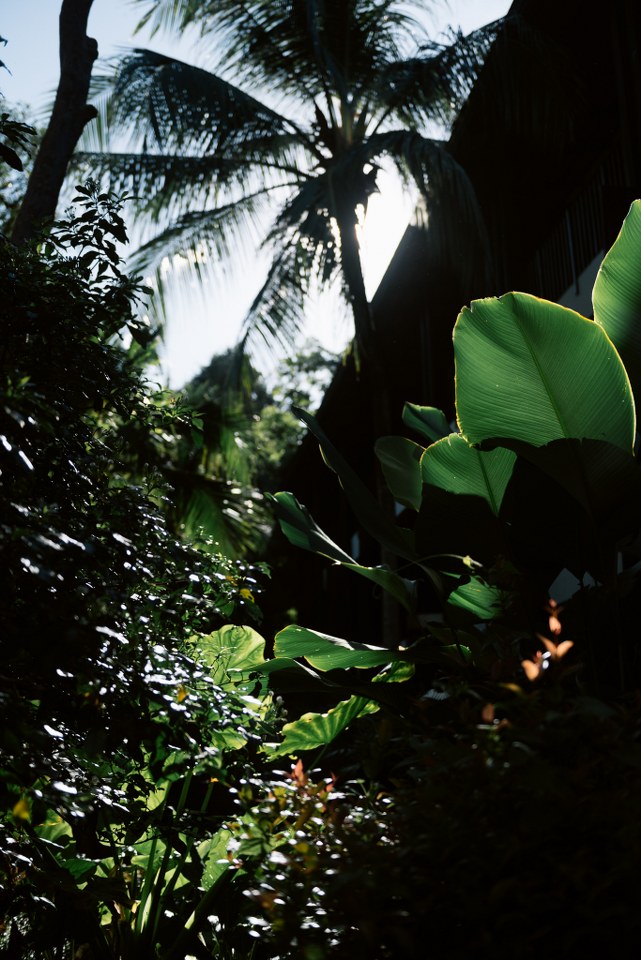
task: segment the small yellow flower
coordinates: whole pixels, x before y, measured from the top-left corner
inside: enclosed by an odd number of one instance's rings
[[[31,815],[29,802],[26,797],[21,797],[14,806],[12,811],[14,818],[27,821],[30,820]]]

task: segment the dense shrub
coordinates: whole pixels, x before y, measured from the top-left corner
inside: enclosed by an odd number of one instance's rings
[[[0,673],[0,809],[3,941],[8,956],[71,956],[80,943],[108,943],[145,875],[144,864],[131,868],[141,844],[152,842],[173,857],[185,847],[178,832],[192,832],[190,843],[208,841],[220,827],[221,813],[202,822],[204,784],[233,782],[232,766],[244,769],[267,720],[268,705],[214,679],[211,662],[188,637],[209,633],[226,622],[256,616],[256,572],[249,566],[196,552],[169,532],[163,514],[164,491],[148,451],[184,413],[163,394],[155,396],[142,377],[140,360],[150,333],[132,308],[142,289],[121,272],[116,243],[126,240],[118,202],[88,186],[77,189],[76,210],[41,244],[16,249],[7,239],[0,240],[0,298],[3,334],[0,344],[0,461],[2,492],[0,523],[2,666]],[[195,906],[183,892],[174,908],[179,929]],[[197,881],[191,891],[197,902],[203,890]],[[230,808],[221,786],[218,804]],[[193,807],[202,814],[195,829]]]

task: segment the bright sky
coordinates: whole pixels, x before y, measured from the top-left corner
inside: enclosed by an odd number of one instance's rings
[[[177,388],[195,374],[213,355],[234,343],[243,317],[260,285],[266,264],[256,257],[248,266],[240,283],[234,276],[213,289],[197,290],[178,306],[166,334],[163,362],[163,378]],[[4,0],[5,9],[0,11],[0,34],[9,42],[0,52],[0,58],[12,72],[2,71],[0,89],[9,102],[21,101],[41,110],[50,99],[58,80],[58,16],[61,0]],[[411,216],[412,201],[390,176],[381,181],[381,194],[372,198],[362,243],[365,275],[369,296],[374,292]],[[147,46],[187,60],[190,56],[190,46],[159,35],[150,43],[146,34],[131,37],[142,8],[129,0],[94,0],[89,22],[89,34],[98,40],[100,56],[110,56],[127,46]],[[449,23],[465,32],[504,15],[510,7],[510,0],[454,0],[430,3],[425,0],[425,10],[432,10],[436,34]],[[340,314],[331,296],[325,296],[310,308],[309,331],[333,349],[343,349],[351,335],[350,326]]]

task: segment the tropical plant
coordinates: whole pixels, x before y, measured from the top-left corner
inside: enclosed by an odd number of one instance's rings
[[[216,356],[180,391],[183,398],[182,410],[175,394],[168,392],[168,402],[173,408],[173,424],[161,432],[159,438],[150,433],[139,444],[169,486],[171,506],[168,513],[174,529],[203,546],[230,557],[260,554],[272,530],[273,519],[263,494],[278,489],[278,476],[303,436],[304,428],[290,409],[294,400],[312,407],[319,402],[321,385],[328,383],[337,358],[312,341],[272,372],[270,387],[248,358],[233,349]]]
[[[244,886],[240,870],[219,884],[225,859],[223,819],[234,811],[232,787],[254,767],[258,742],[273,737],[273,708],[268,693],[240,673],[240,665],[255,663],[262,642],[251,628],[232,624],[258,618],[259,571],[249,565],[199,553],[170,533],[163,512],[165,491],[148,451],[170,430],[175,411],[164,396],[154,397],[141,375],[138,362],[150,330],[136,318],[131,302],[145,292],[121,271],[115,243],[126,238],[118,202],[89,185],[78,187],[76,208],[41,245],[0,242],[2,312],[0,442],[0,553],[4,575],[0,595],[3,630],[1,649],[0,871],[2,875],[0,948],[6,957],[42,958],[182,956],[212,954],[230,908],[229,895],[216,903],[218,893]]]
[[[33,125],[29,121],[28,110],[14,103],[10,107],[1,100],[3,111],[0,115],[0,159],[4,160],[0,180],[0,230],[6,234],[10,234],[13,223],[26,189],[27,182],[33,163],[33,157],[40,135]],[[19,153],[14,149],[15,145],[19,148]]]
[[[530,675],[536,677],[561,656],[552,639],[541,648],[541,623],[551,599],[565,601],[565,627],[581,658],[587,688],[602,695],[626,695],[638,681],[639,652],[632,631],[638,580],[641,474],[634,452],[636,425],[633,388],[639,389],[639,344],[635,323],[641,298],[634,265],[641,249],[641,201],[636,201],[599,273],[594,288],[594,321],[561,306],[519,293],[477,301],[461,311],[454,330],[458,432],[452,434],[442,412],[408,403],[403,420],[430,445],[395,436],[380,439],[375,449],[394,499],[405,508],[400,523],[387,516],[311,416],[300,413],[320,442],[325,462],[337,473],[354,512],[364,527],[404,561],[403,571],[362,566],[331,540],[289,492],[274,497],[281,527],[293,544],[323,555],[374,582],[401,603],[415,625],[394,652],[358,639],[336,639],[296,625],[287,627],[275,638],[275,657],[304,658],[312,671],[331,671],[327,680],[353,693],[326,713],[286,725],[282,754],[317,747],[336,736],[357,717],[398,698],[382,680],[407,679],[414,668],[430,672],[436,662],[454,664],[515,682],[525,661]],[[358,670],[382,670],[370,683],[358,678]]]
[[[424,203],[449,200],[470,227],[480,221],[470,182],[433,131],[448,126],[461,109],[501,24],[492,24],[465,37],[458,33],[442,44],[429,39],[421,4],[407,5],[394,0],[336,0],[304,4],[238,0],[210,3],[140,0],[148,7],[142,24],[175,30],[198,29],[205,51],[219,62],[217,74],[148,50],[135,50],[117,62],[115,73],[98,83],[104,94],[101,149],[110,144],[113,152],[84,154],[83,161],[138,197],[138,222],[151,226],[134,260],[135,271],[156,269],[161,284],[163,260],[179,255],[181,268],[202,273],[210,262],[234,253],[239,241],[256,235],[249,227],[257,222],[272,260],[266,280],[250,308],[244,328],[244,338],[266,337],[287,343],[302,321],[304,300],[316,279],[322,286],[338,279],[353,313],[356,347],[372,371],[376,361],[373,345],[373,320],[364,287],[357,232],[383,163],[390,163],[405,181],[415,184]],[[129,135],[129,151],[116,153],[114,147]]]
[[[511,958],[517,943],[520,956],[533,960],[545,955],[562,956],[596,946],[626,955],[640,933],[638,862],[641,840],[637,811],[641,792],[638,706],[632,702],[622,706],[577,695],[571,676],[558,683],[548,674],[546,681],[518,691],[462,680],[431,688],[399,717],[370,718],[354,746],[321,761],[325,770],[309,773],[309,787],[286,791],[278,783],[262,799],[263,824],[283,822],[297,826],[294,836],[283,835],[271,856],[262,858],[251,892],[257,935],[271,946],[271,957],[341,960],[356,955],[381,960],[400,955],[415,960],[425,956],[427,931],[430,950],[450,957]]]
[[[598,947],[626,953],[639,934],[640,768],[639,665],[641,470],[635,453],[636,425],[633,391],[639,394],[641,201],[635,202],[598,275],[593,292],[594,320],[522,293],[478,301],[461,311],[454,330],[458,432],[452,434],[443,414],[431,408],[406,404],[403,420],[423,442],[388,436],[377,443],[378,457],[397,502],[406,508],[400,521],[392,525],[312,418],[305,417],[364,527],[392,544],[407,566],[400,572],[360,566],[325,535],[289,493],[276,496],[282,527],[293,544],[319,553],[390,590],[410,614],[401,646],[392,651],[358,637],[334,638],[299,626],[286,627],[275,639],[276,659],[260,667],[274,682],[297,661],[308,688],[322,689],[329,708],[285,724],[283,742],[268,746],[273,756],[294,755],[325,768],[308,776],[298,760],[290,787],[263,784],[263,831],[276,846],[257,866],[252,891],[258,931],[280,958],[425,957],[426,945],[450,957],[512,957],[516,945],[524,957],[562,956]]]

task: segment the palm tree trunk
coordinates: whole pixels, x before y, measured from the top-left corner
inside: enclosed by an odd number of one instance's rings
[[[373,312],[366,295],[356,227],[356,213],[352,211],[338,223],[341,242],[341,258],[343,274],[354,319],[356,352],[359,374],[363,376],[371,403],[372,429],[375,438],[389,434],[391,429],[390,405],[386,379],[378,348]],[[382,637],[384,645],[394,650],[400,641],[398,606],[387,590],[382,593]],[[380,469],[376,477],[376,491],[378,500],[384,510],[392,516],[395,506]],[[388,547],[381,545],[381,563],[394,569],[397,559]]]
[[[87,22],[93,0],[63,0],[59,20],[61,74],[54,105],[48,127],[35,160],[23,202],[17,216],[12,235],[14,243],[20,244],[36,235],[41,227],[54,217],[59,195],[66,174],[69,161],[86,124],[97,115],[96,109],[87,103],[92,66],[98,54],[97,41],[86,36]]]

